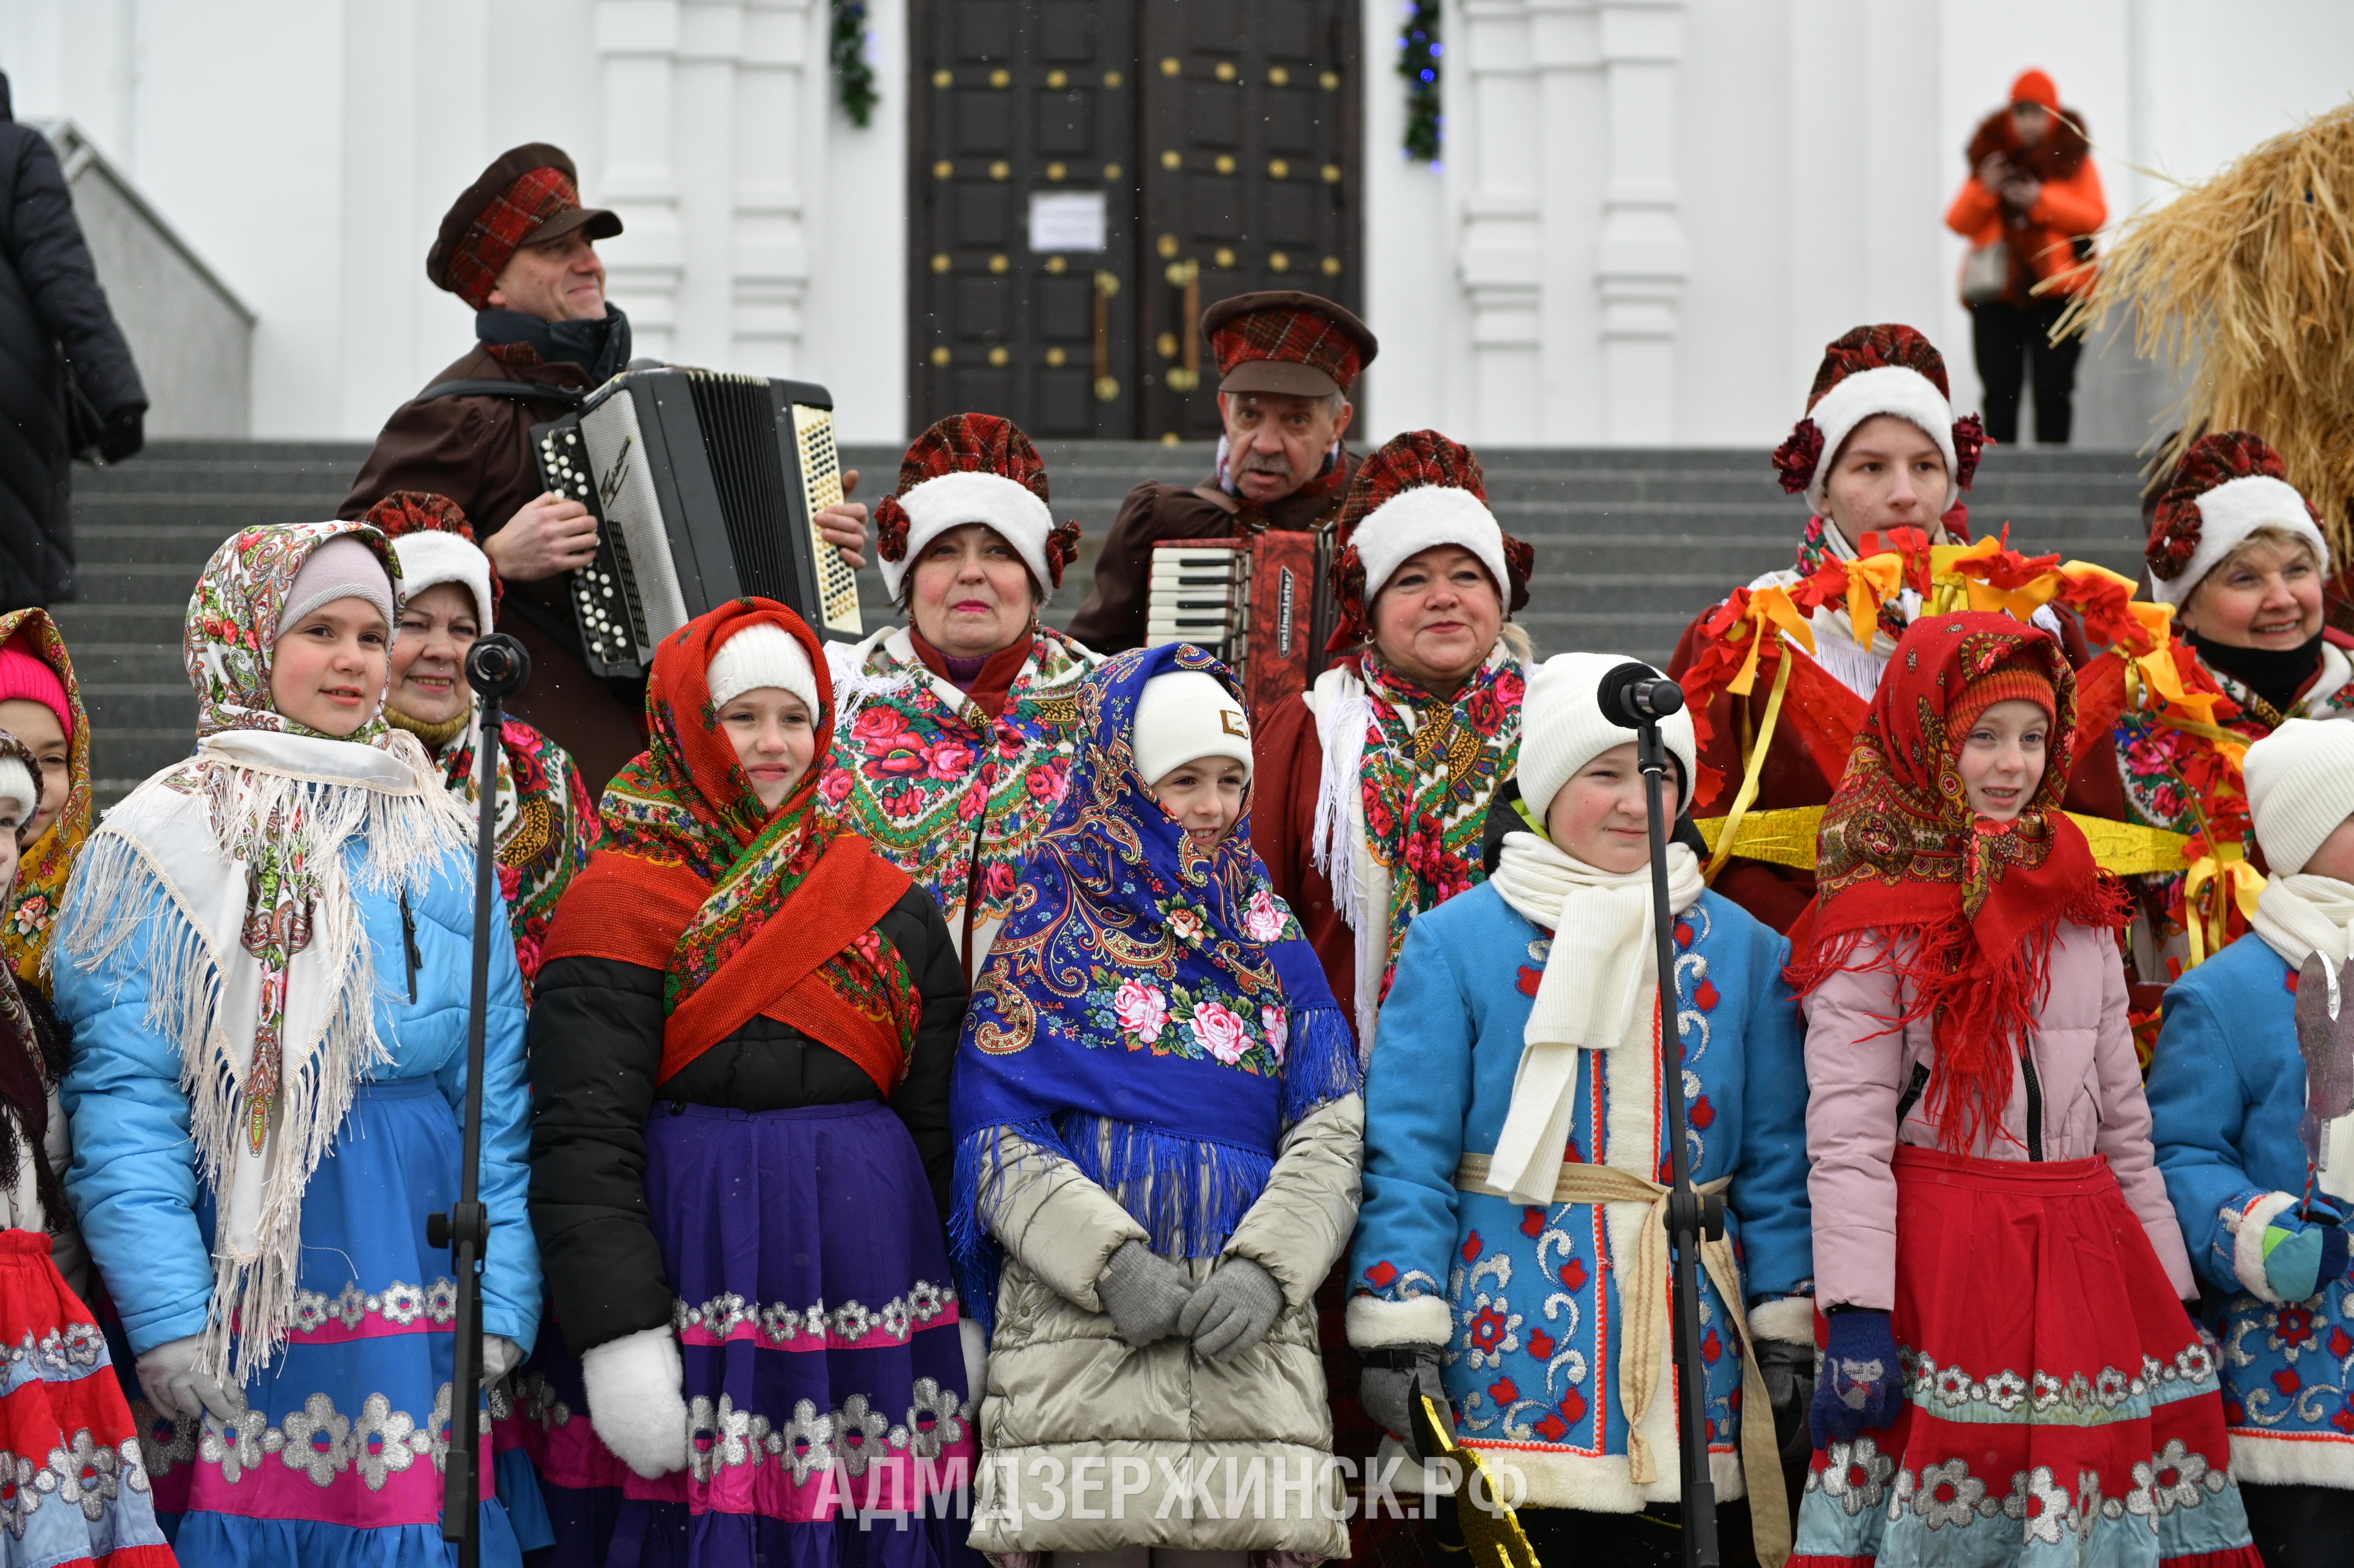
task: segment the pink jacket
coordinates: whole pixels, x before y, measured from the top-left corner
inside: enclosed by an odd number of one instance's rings
[[[1889,1033],[1882,1020],[1896,1015],[1895,979],[1884,970],[1851,968],[1831,976],[1805,1001],[1808,1126],[1817,1300],[1889,1310],[1893,1305],[1897,1192],[1890,1164],[1896,1142],[1935,1148],[1936,1128],[1925,1114],[1927,1093],[1915,1095],[1900,1128],[1896,1109],[1918,1066],[1934,1065],[1930,1024],[1923,1020]],[[2180,1298],[2197,1293],[2182,1236],[2152,1153],[2151,1122],[2128,1022],[2126,981],[2113,938],[2087,927],[2062,922],[2050,960],[2050,983],[2032,1043],[2041,1158],[2056,1162],[2104,1155]],[[2025,1160],[2030,1127],[2028,1075],[2017,1071],[1999,1134],[1988,1133],[1970,1154],[1991,1160]],[[1861,964],[1878,946],[1869,942],[1857,955]]]

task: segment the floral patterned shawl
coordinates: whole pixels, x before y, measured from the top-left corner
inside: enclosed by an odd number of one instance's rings
[[[834,645],[839,706],[835,744],[821,789],[827,806],[932,895],[971,974],[1014,901],[1017,871],[1065,795],[1074,752],[1077,683],[1097,660],[1092,652],[1052,629],[1040,629],[996,718],[928,671],[915,652],[907,628],[885,629],[854,650]]]
[[[648,747],[609,785],[602,805],[604,839],[559,905],[546,944],[546,959],[590,955],[665,970],[665,1027],[659,1085],[758,1014],[779,1019],[860,1065],[887,1098],[906,1077],[922,1001],[905,959],[875,927],[907,891],[911,881],[820,808],[816,760],[773,813],[761,803],[718,721],[708,686],[709,662],[731,635],[751,624],[776,624],[802,644],[816,673],[821,711],[811,716],[816,736],[830,734],[833,696],[821,643],[803,620],[777,602],[756,598],[734,600],[689,622],[658,647],[647,694]]]
[[[63,637],[44,609],[31,608],[0,615],[0,646],[22,636],[26,649],[48,664],[63,683],[71,719],[69,744],[69,787],[64,804],[40,838],[22,851],[16,885],[7,902],[5,921],[0,921],[0,949],[20,982],[48,993],[48,983],[43,971],[54,921],[77,853],[90,833],[92,810],[90,724]],[[37,786],[42,776],[37,767],[33,776]]]
[[[1878,943],[1863,964],[1897,976],[1903,1010],[1887,1027],[1931,1019],[1939,1067],[1925,1105],[1947,1150],[1967,1152],[2000,1117],[2047,987],[2050,945],[2061,919],[2109,927],[2123,923],[2124,898],[2115,882],[2100,873],[2084,832],[2060,809],[2069,774],[2076,712],[2075,677],[2056,639],[2002,612],[1954,612],[1921,617],[1907,629],[1876,694],[1821,827],[1817,895],[1793,928],[1791,979],[1803,996],[1836,970],[1855,969],[1868,939]],[[2034,794],[2014,820],[1999,823],[1970,810],[1957,764],[1962,736],[1951,733],[1946,717],[1970,683],[2006,665],[2025,665],[2049,680],[2055,705],[2046,765]]]
[[[1354,1000],[1361,1053],[1370,1054],[1377,1010],[1387,992],[1412,919],[1486,879],[1480,853],[1487,809],[1496,789],[1515,773],[1526,681],[1521,662],[1500,640],[1450,702],[1442,704],[1369,655],[1361,673],[1341,667],[1320,678],[1315,697],[1324,753],[1311,853],[1333,887],[1336,904],[1357,936],[1357,996]]]
[[[1151,796],[1130,751],[1135,708],[1146,682],[1167,670],[1202,670],[1241,692],[1214,656],[1184,644],[1120,653],[1088,675],[1079,693],[1081,750],[1063,804],[1020,872],[1021,894],[990,952],[968,1012],[952,1089],[951,1120],[958,1144],[951,1234],[968,1302],[986,1311],[993,1303],[999,1258],[979,1211],[984,1192],[1007,1174],[1004,1134],[1071,1161],[1120,1201],[1165,1255],[1214,1256],[1267,1181],[1282,1129],[1362,1086],[1352,1040],[1315,955],[1273,889],[1249,839],[1247,818],[1214,849],[1201,852]]]
[[[348,738],[323,736],[272,707],[270,670],[284,600],[302,565],[321,544],[349,535],[375,550],[397,585],[397,567],[384,535],[367,524],[339,522],[250,527],[227,539],[207,564],[188,607],[183,656],[200,701],[196,756],[141,784],[92,833],[71,876],[58,939],[58,959],[94,971],[143,938],[154,1025],[171,1037],[181,1055],[199,1176],[215,1194],[220,1218],[205,1350],[215,1375],[231,1375],[231,1323],[238,1323],[233,1375],[241,1382],[268,1363],[292,1324],[302,1202],[310,1174],[333,1146],[360,1079],[389,1055],[376,1026],[378,979],[359,912],[357,893],[424,895],[438,867],[471,850],[472,827],[413,736],[388,728],[379,709]]]

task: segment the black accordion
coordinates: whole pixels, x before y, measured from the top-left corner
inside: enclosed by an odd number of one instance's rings
[[[735,598],[758,595],[786,604],[828,639],[854,639],[864,631],[855,574],[815,529],[816,514],[843,497],[830,393],[815,385],[687,368],[666,367],[623,372],[588,395],[577,410],[532,430],[545,487],[580,502],[599,520],[596,559],[572,573],[568,594],[588,665],[598,675],[637,678],[648,673],[659,641],[695,617]]]

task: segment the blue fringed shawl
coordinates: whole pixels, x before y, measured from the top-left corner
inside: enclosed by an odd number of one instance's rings
[[[1244,824],[1207,854],[1195,849],[1136,774],[1130,747],[1134,710],[1146,680],[1172,670],[1201,670],[1234,685],[1222,663],[1191,646],[1169,645],[1121,654],[1089,674],[1080,691],[1082,748],[1063,803],[1023,868],[1015,908],[995,938],[967,1014],[950,1101],[957,1146],[950,1236],[965,1309],[990,1325],[1002,1253],[983,1222],[981,1198],[1024,1173],[1005,1148],[1008,1136],[1071,1163],[1107,1190],[1148,1232],[1153,1250],[1171,1256],[1215,1256],[1267,1184],[1283,1129],[1363,1086],[1352,1034],[1314,954],[1271,886]]]

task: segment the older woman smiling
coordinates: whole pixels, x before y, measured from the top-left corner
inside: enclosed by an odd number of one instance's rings
[[[1018,867],[1065,789],[1073,754],[1076,684],[1097,658],[1075,641],[1038,623],[1037,611],[1076,552],[1077,524],[1052,521],[1044,467],[1026,437],[1006,419],[968,413],[939,420],[908,449],[897,491],[876,507],[878,552],[885,584],[908,619],[852,648],[830,648],[841,699],[833,750],[820,792],[830,807],[935,897],[970,974],[1012,905]]]

